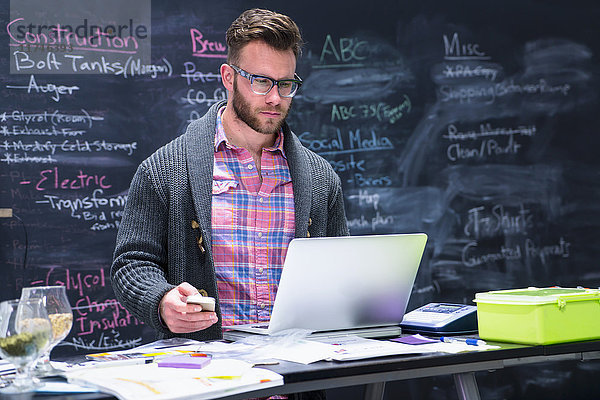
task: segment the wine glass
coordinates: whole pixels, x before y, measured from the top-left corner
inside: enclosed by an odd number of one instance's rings
[[[33,390],[36,386],[34,379],[31,375],[31,368],[35,362],[42,354],[49,344],[52,335],[51,324],[45,308],[40,299],[32,299],[28,300],[8,300],[0,303],[0,355],[16,367],[16,375],[11,385],[1,391],[5,392],[21,392]]]
[[[68,299],[66,295],[66,291],[64,286],[42,286],[38,287],[27,287],[22,289],[21,300],[32,299],[41,299],[52,325],[52,336],[49,345],[37,363],[35,371],[37,375],[44,376],[49,375],[56,372],[50,363],[50,354],[53,348],[68,335],[72,327],[73,321],[73,313]]]

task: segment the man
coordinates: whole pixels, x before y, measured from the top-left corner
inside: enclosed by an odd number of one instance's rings
[[[302,82],[295,72],[302,41],[298,27],[289,17],[266,10],[252,9],[241,14],[227,31],[228,59],[220,68],[222,82],[228,92],[228,101],[212,106],[205,116],[191,123],[184,134],[161,148],[142,163],[133,178],[118,235],[111,275],[114,290],[121,304],[139,319],[156,330],[159,337],[183,336],[199,340],[222,338],[221,325],[262,321],[268,321],[289,242],[295,237],[348,235],[340,181],[327,161],[302,146],[285,121],[295,94]],[[187,296],[199,293],[216,298],[216,312],[201,312],[201,306],[186,304]]]

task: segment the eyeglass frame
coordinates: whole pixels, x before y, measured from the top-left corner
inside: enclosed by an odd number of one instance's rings
[[[274,86],[277,86],[278,93],[280,97],[289,98],[293,98],[303,83],[302,79],[295,73],[294,74],[295,79],[286,79],[276,80],[272,78],[262,75],[252,74],[244,70],[239,67],[232,64],[227,64],[237,73],[250,81],[250,87],[253,93],[260,95],[267,95],[271,91]],[[257,93],[252,87],[255,78],[261,78],[269,80],[271,83],[271,87],[264,93]],[[279,84],[282,82],[294,82],[298,85],[295,91],[290,95],[282,95],[280,92],[280,88]]]

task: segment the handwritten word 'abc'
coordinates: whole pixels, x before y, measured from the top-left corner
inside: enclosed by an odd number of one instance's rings
[[[30,75],[29,85],[23,86],[7,85],[6,87],[10,89],[26,89],[29,95],[33,90],[37,93],[54,93],[51,97],[54,101],[59,102],[61,97],[60,96],[65,94],[72,95],[74,91],[78,91],[80,88],[77,86],[71,86],[57,85],[53,83],[48,83],[45,85],[38,85],[35,79],[34,75]]]
[[[82,189],[94,186],[97,186],[103,189],[108,189],[113,185],[105,183],[106,175],[91,175],[85,174],[81,169],[79,172],[74,178],[59,178],[59,171],[58,167],[53,167],[55,168],[41,171],[40,174],[41,178],[35,186],[36,190],[41,191],[47,190],[46,189],[45,185],[50,184],[51,188],[56,189],[69,189],[73,190]]]
[[[106,281],[104,269],[100,268],[96,271],[92,272],[72,272],[69,268],[55,267],[51,267],[46,274],[45,279],[31,282],[31,286],[65,286],[66,290],[75,290],[80,296],[84,296],[87,290],[97,290],[98,287],[106,287]]]
[[[335,62],[340,63],[340,62],[344,63],[354,61],[362,61],[367,58],[368,42],[359,40],[354,38],[340,38],[338,43],[339,47],[339,51],[330,34],[327,33],[320,57],[320,64],[331,62],[331,55],[335,60]]]

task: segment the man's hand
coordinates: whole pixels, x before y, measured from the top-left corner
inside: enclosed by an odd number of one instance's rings
[[[203,330],[217,322],[217,317],[215,312],[202,312],[202,308],[200,305],[188,304],[186,302],[187,297],[198,293],[198,290],[188,283],[183,281],[183,283],[166,293],[161,300],[159,308],[162,320],[173,333],[188,333]]]

